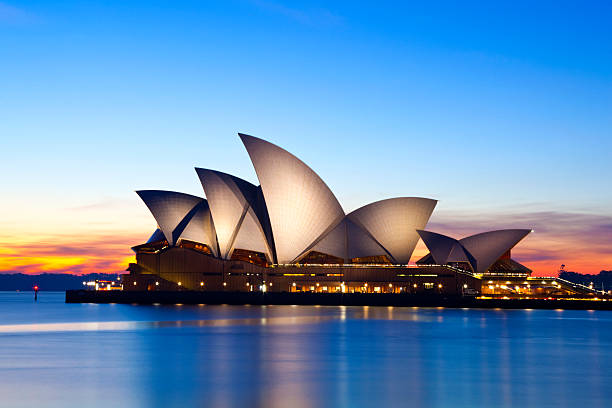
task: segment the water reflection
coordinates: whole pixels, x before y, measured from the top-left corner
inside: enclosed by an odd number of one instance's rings
[[[592,407],[612,406],[608,393],[612,380],[608,368],[612,362],[612,312],[444,309],[385,307],[195,306],[66,305],[59,294],[55,302],[36,304],[25,298],[2,300],[8,294],[0,294],[0,363],[2,406],[168,407],[173,406],[256,407],[369,407],[392,406],[456,407],[573,406],[581,403]],[[23,392],[25,383],[32,392]]]
[[[308,316],[300,317],[297,316],[293,317],[285,317],[238,319],[195,320],[157,321],[148,322],[136,321],[96,322],[62,323],[32,324],[0,325],[0,334],[5,333],[32,333],[55,332],[63,332],[106,331],[135,330],[144,330],[158,328],[214,327],[232,326],[239,325],[282,325],[311,324],[332,319],[332,316]]]

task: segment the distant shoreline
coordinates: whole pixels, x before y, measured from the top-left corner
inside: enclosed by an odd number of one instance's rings
[[[6,274],[0,274],[0,291],[8,291],[12,292],[19,291],[33,291],[33,287],[38,285],[39,291],[56,291],[77,290],[84,287],[83,282],[97,280],[113,280],[117,279],[118,274],[94,273],[91,274],[77,275],[65,273],[46,273],[31,275],[20,273],[8,273]]]

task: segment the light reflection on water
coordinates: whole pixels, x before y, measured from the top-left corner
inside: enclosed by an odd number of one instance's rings
[[[161,407],[184,406],[243,407],[397,406],[454,407],[575,406],[612,407],[611,388],[612,313],[603,311],[487,310],[384,307],[195,306],[66,305],[61,294],[41,293],[38,304],[33,303],[30,294],[0,293],[0,406],[15,407],[79,406],[106,407]]]

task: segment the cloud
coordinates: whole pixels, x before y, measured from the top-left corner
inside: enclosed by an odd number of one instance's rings
[[[66,235],[47,236],[27,241],[8,241],[0,242],[0,273],[12,273],[19,272],[29,274],[34,274],[46,272],[83,274],[84,273],[118,273],[124,271],[129,263],[134,261],[134,255],[131,250],[131,246],[142,242],[142,234],[129,234],[107,235],[103,234],[84,239],[80,239]]]
[[[327,9],[321,8],[317,8],[305,10],[287,6],[278,2],[263,0],[252,0],[251,3],[261,9],[270,12],[282,15],[305,25],[321,25],[330,26],[339,25],[343,23],[342,17],[336,15]]]

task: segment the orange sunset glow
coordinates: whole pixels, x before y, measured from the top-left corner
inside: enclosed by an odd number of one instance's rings
[[[513,257],[534,271],[534,276],[555,276],[561,264],[565,264],[567,270],[583,273],[596,274],[603,270],[612,269],[612,255],[609,250],[611,220],[600,216],[584,214],[558,213],[507,214],[502,217],[503,223],[496,217],[482,215],[477,218],[470,214],[443,214],[439,217],[435,212],[427,229],[459,238],[486,230],[487,226],[506,228],[514,227],[513,223],[539,226],[512,250]],[[90,232],[86,237],[78,227],[71,235],[67,230],[62,234],[35,234],[29,230],[15,231],[10,235],[0,236],[0,273],[23,273],[27,274],[50,273],[123,273],[130,262],[134,262],[134,255],[130,248],[145,241],[154,230],[156,224],[145,207],[135,199],[129,205],[112,206],[120,215],[131,217],[134,231],[123,229],[109,211],[101,211],[101,215],[115,220],[102,229]],[[414,262],[428,253],[424,244],[420,241],[410,261]],[[55,221],[61,221],[62,217],[78,219],[78,211],[59,211]],[[92,210],[82,212],[84,217],[90,217]],[[585,232],[591,239],[583,239]]]

